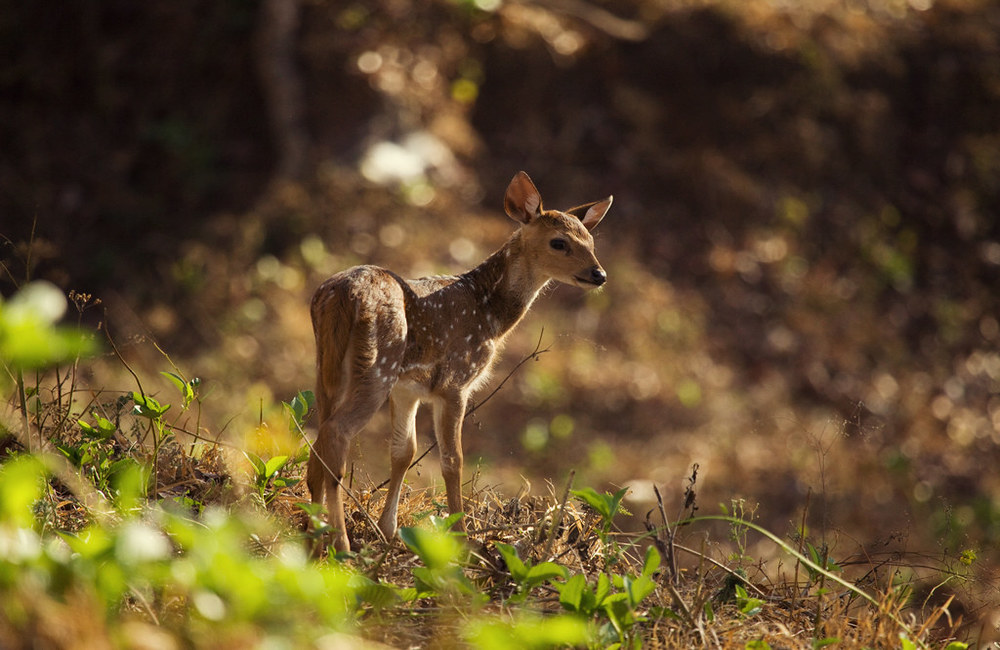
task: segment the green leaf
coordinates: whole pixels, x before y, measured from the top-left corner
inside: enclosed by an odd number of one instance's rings
[[[86,437],[93,439],[108,439],[113,436],[116,430],[115,424],[95,413],[91,414],[95,421],[95,426],[93,426],[83,420],[78,420],[78,424]]]
[[[564,583],[554,585],[559,593],[559,603],[566,609],[573,612],[580,612],[588,615],[591,612],[581,612],[584,591],[587,587],[586,579],[583,574],[574,574]]]
[[[587,623],[574,616],[561,615],[541,617],[536,614],[521,614],[513,617],[511,621],[502,620],[498,618],[474,618],[466,624],[465,635],[471,646],[480,650],[508,650],[514,648],[521,650],[547,649],[561,647],[587,647],[591,641]]]
[[[587,487],[585,488],[572,490],[571,493],[595,510],[603,519],[607,520],[614,516],[610,508],[610,501],[607,494],[601,494],[592,488]]]
[[[530,585],[540,584],[548,580],[560,577],[565,578],[568,574],[567,568],[554,562],[541,562],[529,568],[525,577],[525,582]]]
[[[293,487],[299,483],[302,479],[297,479],[285,477],[275,477],[273,482],[276,487],[287,488]]]
[[[595,607],[601,606],[610,592],[611,588],[611,582],[607,574],[602,573],[599,577],[595,591]]]
[[[250,452],[244,452],[245,457],[249,460],[255,470],[255,474],[258,479],[267,479],[266,466],[263,460],[258,456]]]
[[[760,612],[764,603],[763,600],[749,596],[745,588],[739,584],[735,584],[735,591],[737,605],[741,613],[746,616],[753,616]]]
[[[828,637],[821,639],[813,639],[812,646],[814,650],[831,645],[833,645],[841,642],[841,639],[837,637]]]
[[[745,650],[771,650],[771,647],[765,640],[762,639],[758,640],[752,640],[747,642],[744,646]]]
[[[183,377],[175,373],[167,371],[161,371],[161,374],[172,382],[178,389],[182,395],[183,405],[186,409],[194,399],[194,392],[193,387],[196,383],[186,381]]]
[[[279,456],[275,456],[269,459],[264,465],[264,471],[263,473],[266,478],[271,478],[285,465],[288,460],[288,455],[281,455]]]
[[[456,512],[458,513],[453,513],[444,518],[432,515],[429,518],[431,525],[437,530],[441,532],[449,532],[454,525],[456,523],[464,516],[464,512]]]
[[[651,576],[659,569],[661,562],[661,557],[659,551],[654,545],[650,545],[646,550],[643,568],[642,572],[642,576]]]
[[[21,455],[8,460],[0,467],[0,523],[10,523],[19,528],[30,528],[34,521],[32,506],[41,497],[46,472],[41,462],[32,455]]]
[[[132,391],[132,398],[135,405],[133,409],[133,414],[150,419],[159,419],[170,407],[170,405],[162,405],[152,397],[135,391]]]
[[[82,448],[65,443],[55,443],[56,449],[62,453],[74,466],[79,467],[82,463]]]
[[[361,600],[375,607],[381,608],[391,605],[401,599],[395,587],[379,582],[374,581],[360,574],[352,574],[347,581],[348,586],[352,588],[356,596]]]
[[[614,516],[618,514],[621,502],[627,492],[627,488],[623,488],[613,494],[607,493],[598,493],[592,488],[588,487],[582,489],[570,491],[572,494],[583,501],[600,514],[606,526],[610,526]]]
[[[514,580],[519,584],[523,583],[528,573],[526,566],[520,559],[515,548],[511,545],[503,543],[497,543],[495,546],[503,558]]]
[[[456,564],[460,558],[462,546],[453,534],[441,531],[415,527],[402,527],[398,532],[401,540],[420,558],[424,565],[432,569],[439,569]]]
[[[96,349],[95,341],[80,330],[54,326],[66,311],[67,301],[61,290],[50,283],[36,280],[24,286],[6,302],[0,296],[0,362],[17,370],[24,370],[52,365],[90,354]],[[0,388],[5,379],[0,376]]]
[[[626,578],[625,585],[626,592],[629,596],[629,600],[632,607],[635,608],[649,595],[655,591],[656,584],[649,576],[641,576],[634,580]]]

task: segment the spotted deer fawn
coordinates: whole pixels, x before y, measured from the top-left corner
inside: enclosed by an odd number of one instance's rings
[[[506,214],[521,225],[506,243],[477,267],[457,277],[435,277],[407,280],[390,271],[374,266],[358,266],[332,276],[318,288],[311,301],[311,314],[317,345],[317,401],[319,428],[307,469],[307,481],[313,503],[325,503],[337,551],[349,550],[341,485],[352,440],[388,398],[391,417],[391,474],[385,504],[377,526],[390,541],[397,529],[397,510],[402,482],[416,451],[416,414],[420,403],[430,403],[450,513],[463,512],[461,429],[470,394],[484,383],[506,336],[523,317],[542,288],[553,280],[587,289],[604,285],[607,276],[594,254],[594,241],[589,231],[600,222],[612,204],[612,196],[565,211],[543,210],[541,196],[527,174],[519,171],[507,188],[504,202]]]

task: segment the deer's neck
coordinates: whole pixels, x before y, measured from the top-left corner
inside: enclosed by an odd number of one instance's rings
[[[520,232],[517,232],[499,249],[478,266],[463,275],[462,279],[471,286],[483,310],[488,317],[487,322],[493,325],[493,334],[500,336],[512,329],[528,310],[540,291],[548,282],[548,278],[537,277],[523,252]]]

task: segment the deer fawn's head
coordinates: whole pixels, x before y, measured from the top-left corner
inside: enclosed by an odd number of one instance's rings
[[[533,275],[588,289],[603,285],[608,277],[594,254],[594,241],[590,232],[604,217],[611,205],[613,196],[564,211],[544,210],[540,194],[527,174],[521,170],[512,180],[507,189],[504,202],[507,215],[522,224],[519,240],[522,257]]]

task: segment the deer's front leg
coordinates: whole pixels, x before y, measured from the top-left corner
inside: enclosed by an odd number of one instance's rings
[[[434,427],[440,453],[442,472],[446,489],[448,506],[450,513],[465,512],[462,496],[463,453],[461,435],[467,400],[467,396],[461,392],[441,397],[434,402]],[[456,526],[461,530],[466,530],[465,517]]]

